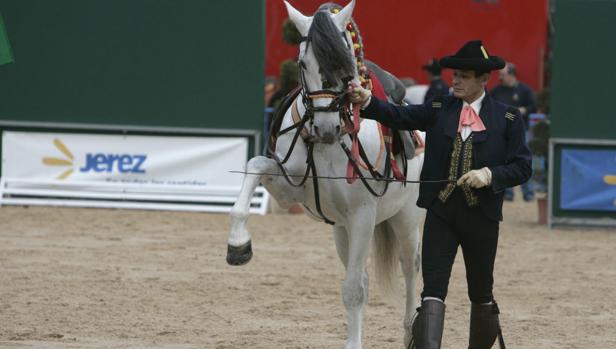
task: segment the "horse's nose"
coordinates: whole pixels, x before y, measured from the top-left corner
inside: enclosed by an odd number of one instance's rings
[[[314,135],[319,136],[320,136],[319,127],[315,125],[313,125],[313,127]]]
[[[335,142],[336,138],[334,134],[332,133],[326,133],[320,137],[322,143],[331,144],[332,144]]]
[[[312,126],[313,134],[320,142],[330,144],[335,142],[337,138],[340,134],[340,126],[338,125],[330,127],[319,127],[315,125]]]

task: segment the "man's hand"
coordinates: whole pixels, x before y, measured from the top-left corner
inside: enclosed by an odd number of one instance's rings
[[[471,187],[476,189],[480,188],[485,187],[491,184],[492,174],[488,167],[485,167],[478,170],[473,170],[468,172],[461,177],[457,182],[458,185],[463,185],[465,184]]]
[[[371,95],[371,91],[364,88],[358,85],[353,84],[349,83],[349,86],[347,90],[347,94],[349,95],[350,101],[354,104],[360,104],[362,108],[365,108],[369,103]]]

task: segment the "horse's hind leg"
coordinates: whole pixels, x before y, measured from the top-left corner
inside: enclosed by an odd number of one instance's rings
[[[246,166],[246,172],[251,173],[258,173],[256,174],[247,174],[244,178],[240,194],[230,213],[231,221],[231,228],[228,240],[228,245],[227,262],[231,265],[242,265],[248,263],[252,256],[251,237],[246,228],[246,222],[249,216],[250,203],[254,192],[260,181],[263,173],[278,173],[277,163],[273,160],[262,156],[258,156],[249,160]]]
[[[416,293],[416,278],[419,272],[421,262],[420,251],[420,229],[425,218],[425,210],[416,206],[414,200],[409,200],[407,204],[395,215],[387,221],[395,233],[400,244],[400,261],[406,284],[406,307],[404,323],[405,334],[404,343],[406,349],[411,338],[411,324],[416,311],[417,304]]]

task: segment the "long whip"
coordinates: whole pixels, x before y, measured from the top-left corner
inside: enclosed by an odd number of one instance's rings
[[[387,182],[414,183],[418,184],[423,183],[445,183],[456,182],[456,180],[451,180],[447,179],[443,180],[400,180],[393,178],[366,178],[364,179],[369,180]],[[284,177],[284,174],[272,173],[260,173],[240,171],[229,171],[229,173],[251,175],[264,175],[269,176]],[[345,176],[313,176],[309,175],[308,178],[324,179],[333,180],[347,180],[351,178]],[[299,177],[304,178],[304,175],[294,175],[288,174],[287,177]]]

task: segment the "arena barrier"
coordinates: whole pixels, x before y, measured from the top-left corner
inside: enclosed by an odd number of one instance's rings
[[[124,184],[120,186],[114,183],[108,183],[81,181],[33,180],[13,178],[1,178],[0,183],[0,205],[27,205],[50,206],[108,208],[163,210],[195,211],[225,213],[230,211],[240,191],[239,187],[217,187],[158,185],[138,184]],[[258,187],[251,201],[250,213],[264,215],[268,212],[270,196],[264,187]]]
[[[240,191],[243,176],[229,172],[243,170],[248,157],[260,149],[260,133],[252,131],[112,126],[73,124],[12,123],[0,122],[2,141],[2,175],[0,179],[0,205],[42,205],[59,206],[214,212],[229,212]],[[269,195],[264,188],[259,188],[252,200],[250,214],[267,214],[269,207]]]

